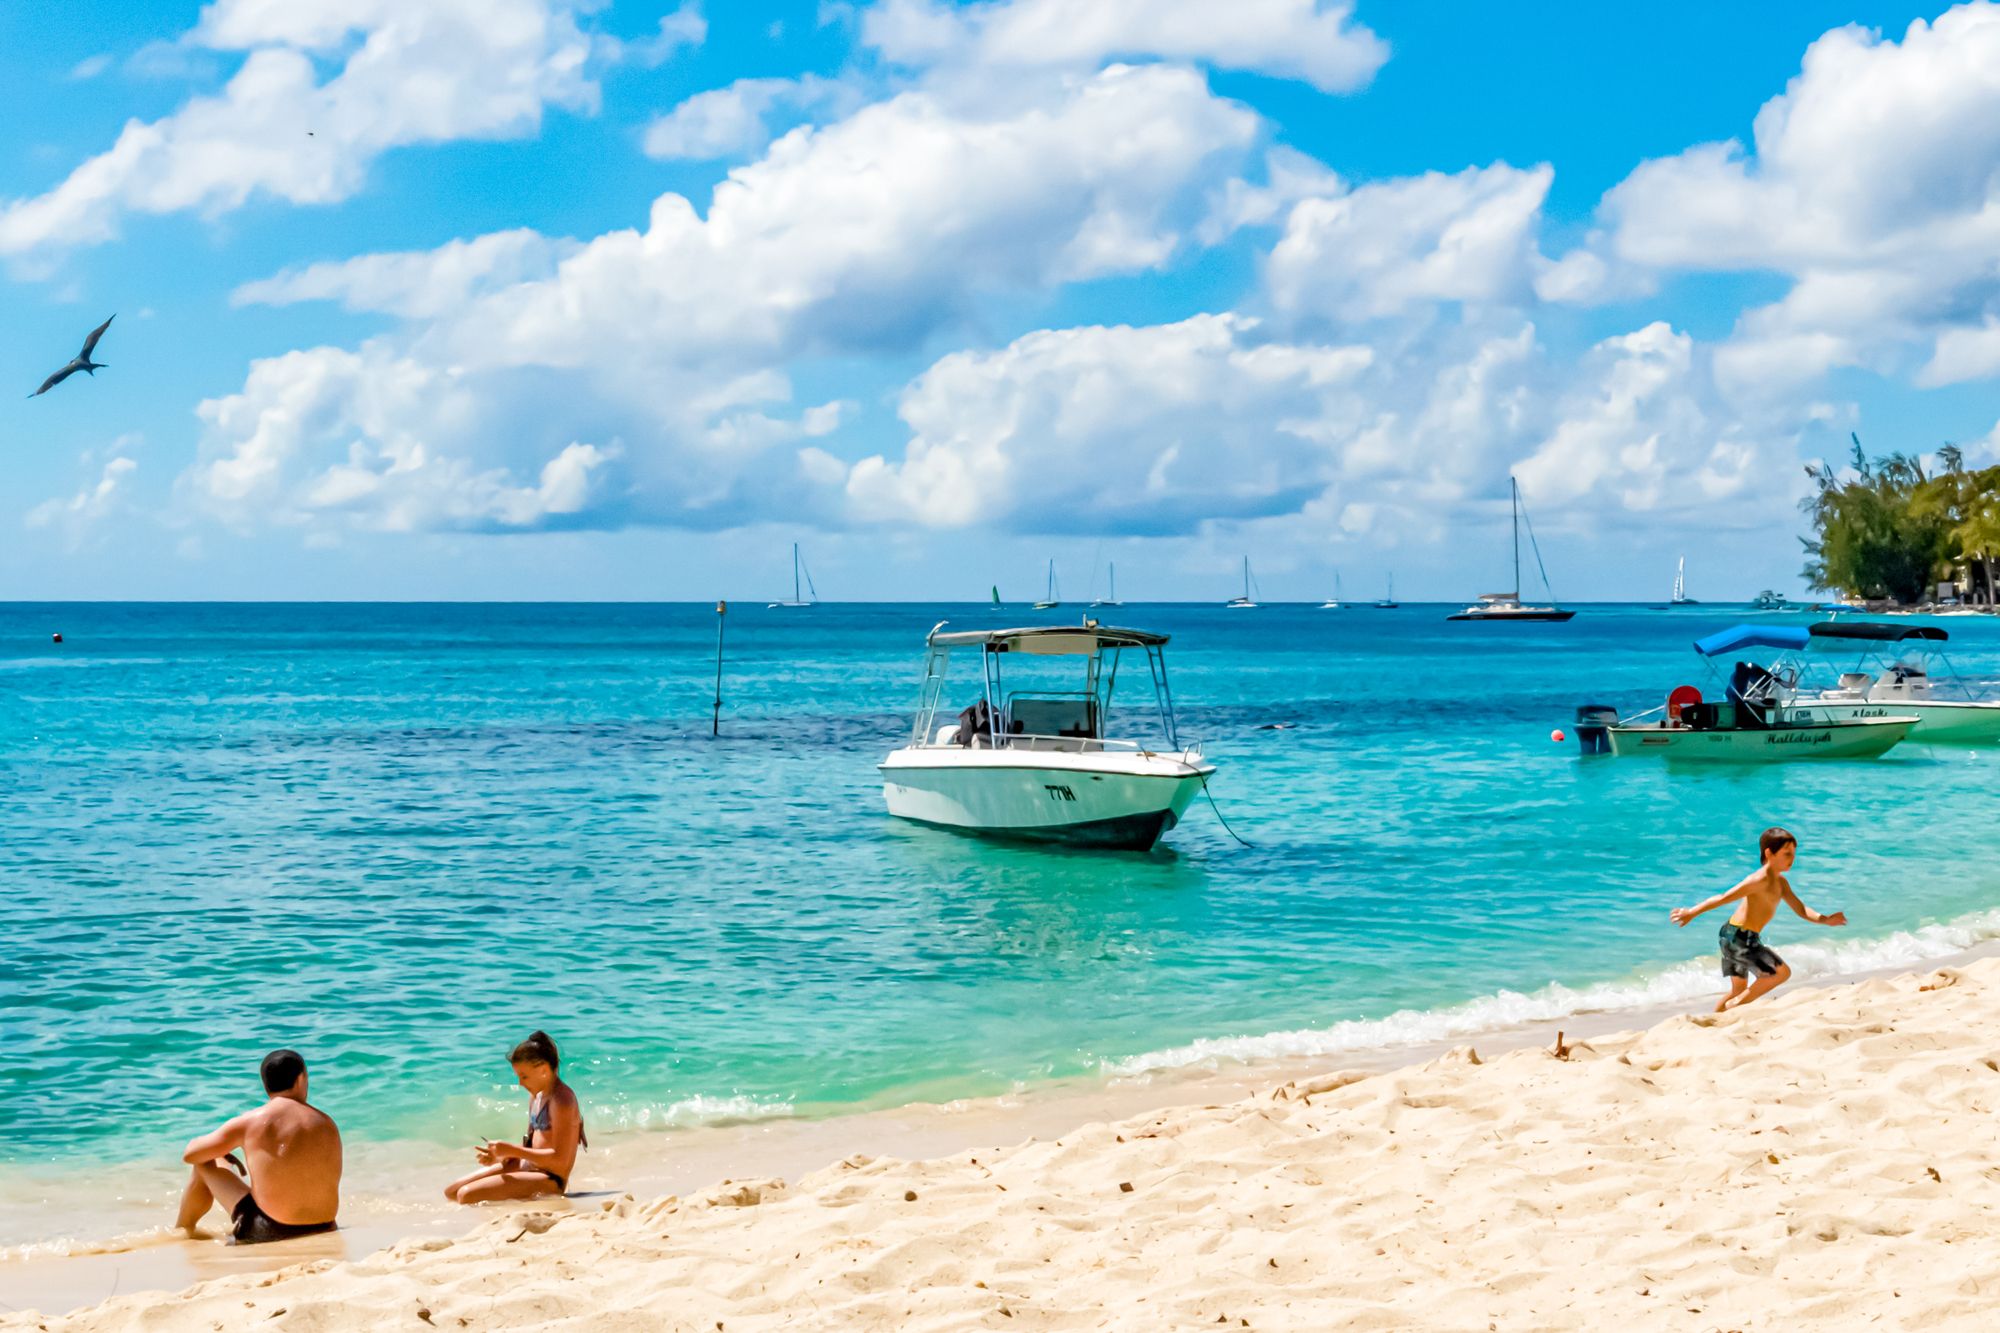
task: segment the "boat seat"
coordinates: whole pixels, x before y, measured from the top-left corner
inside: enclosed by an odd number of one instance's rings
[[[1867,672],[1856,671],[1841,673],[1838,680],[1839,687],[1843,690],[1865,693],[1875,683],[1875,677]]]

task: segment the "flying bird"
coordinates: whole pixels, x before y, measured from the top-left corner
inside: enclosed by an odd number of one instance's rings
[[[89,334],[85,340],[80,354],[66,365],[49,376],[29,398],[45,393],[79,370],[94,374],[95,369],[102,368],[106,363],[94,363],[91,358],[100,339],[115,318],[115,314]]]

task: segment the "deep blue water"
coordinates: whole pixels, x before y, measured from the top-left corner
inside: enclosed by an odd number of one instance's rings
[[[1128,605],[1119,622],[1164,630],[1183,732],[1222,765],[1213,789],[1245,849],[1200,804],[1152,855],[1081,853],[1000,845],[898,824],[883,813],[875,762],[906,735],[928,628],[994,624],[984,608],[901,605],[730,611],[722,738],[709,737],[715,622],[712,606],[15,605],[0,611],[0,1097],[12,1108],[0,1161],[83,1161],[157,1156],[255,1095],[255,1060],[270,1046],[298,1046],[351,1137],[455,1141],[517,1103],[504,1053],[533,1026],[555,1034],[598,1131],[744,1114],[811,1113],[997,1091],[1055,1075],[1427,1036],[1509,1017],[1707,992],[1713,923],[1675,931],[1665,912],[1726,885],[1753,865],[1756,832],[1781,821],[1803,839],[1795,882],[1809,903],[1850,913],[1841,934],[1782,920],[1772,938],[1807,969],[1915,958],[1985,934],[2000,885],[1994,851],[1994,752],[1905,747],[1880,761],[1688,771],[1648,761],[1584,761],[1548,737],[1585,698],[1643,707],[1702,671],[1687,644],[1742,611],[1589,608],[1568,626],[1455,626],[1429,605],[1397,611]],[[1971,677],[2000,678],[2000,623],[1953,619],[1954,658]]]

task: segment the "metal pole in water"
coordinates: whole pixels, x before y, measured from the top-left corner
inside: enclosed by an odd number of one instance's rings
[[[717,632],[716,671],[712,721],[712,737],[719,737],[719,718],[722,701],[722,683],[724,628],[727,607],[726,601],[718,600],[716,604]]]

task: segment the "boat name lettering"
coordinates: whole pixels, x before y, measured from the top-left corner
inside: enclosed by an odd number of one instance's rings
[[[1069,802],[1073,802],[1077,799],[1071,787],[1061,784],[1044,784],[1045,788],[1052,800]]]
[[[1772,745],[1816,745],[1830,742],[1834,738],[1830,732],[1782,732],[1769,734],[1766,738],[1766,743]]]

